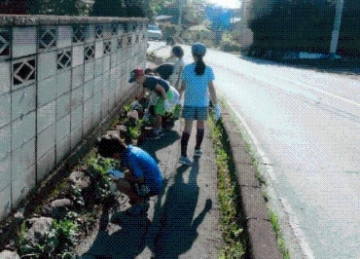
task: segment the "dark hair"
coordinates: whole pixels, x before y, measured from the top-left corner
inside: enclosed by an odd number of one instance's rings
[[[184,52],[181,46],[177,45],[172,48],[172,52],[176,57],[181,58],[183,57],[184,53]]]
[[[205,71],[206,65],[203,60],[202,57],[204,56],[193,55],[198,58],[197,59],[195,69],[195,74],[198,75],[203,75]]]
[[[147,68],[144,70],[144,74],[147,75],[149,75],[153,74],[153,70],[151,68]]]
[[[96,144],[97,149],[100,156],[107,158],[111,158],[115,153],[122,153],[126,150],[127,146],[124,141],[117,136],[109,135],[105,135],[101,137],[101,138]]]

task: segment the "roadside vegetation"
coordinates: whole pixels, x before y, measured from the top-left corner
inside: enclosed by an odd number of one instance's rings
[[[214,148],[216,156],[216,160],[218,171],[218,179],[219,197],[221,212],[221,228],[223,232],[223,239],[225,244],[220,253],[219,259],[232,258],[245,258],[249,255],[246,232],[243,229],[246,223],[241,211],[240,196],[240,192],[236,177],[234,174],[235,171],[228,140],[226,134],[223,130],[222,121],[215,122],[212,115],[209,121],[209,126],[214,144]],[[269,209],[269,218],[275,232],[279,248],[282,254],[284,259],[290,259],[289,251],[286,247],[285,242],[282,236],[277,214],[273,211]],[[241,136],[247,144],[248,151],[251,156],[256,176],[261,184],[265,184],[265,182],[261,175],[261,164],[255,150],[252,146],[248,137],[245,134]],[[269,200],[266,193],[264,195],[265,200]],[[226,105],[223,101],[222,105]]]
[[[245,221],[241,212],[241,209],[239,193],[240,193],[236,178],[234,174],[232,158],[229,151],[229,144],[222,129],[221,122],[215,122],[213,115],[209,121],[209,126],[214,145],[218,175],[218,185],[221,216],[220,225],[221,227],[223,240],[225,244],[220,253],[219,259],[242,258],[247,255],[246,246],[246,235],[243,228]]]

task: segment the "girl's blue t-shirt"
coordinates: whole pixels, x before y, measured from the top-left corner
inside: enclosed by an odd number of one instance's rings
[[[160,170],[156,162],[152,156],[142,149],[138,147],[136,147],[129,145],[126,150],[121,160],[121,165],[130,169],[133,173],[135,178],[143,177],[146,185],[150,188],[151,192],[158,193],[162,190],[163,186],[163,178]]]
[[[209,104],[209,98],[208,83],[215,80],[215,76],[211,67],[207,66],[206,67],[203,75],[196,75],[195,72],[196,63],[192,63],[185,66],[182,72],[181,76],[181,80],[186,81],[186,86],[184,96],[184,106],[203,107],[207,107]]]

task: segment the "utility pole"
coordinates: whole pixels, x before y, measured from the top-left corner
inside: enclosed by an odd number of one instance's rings
[[[176,38],[179,37],[180,37],[180,35],[182,27],[182,21],[183,5],[183,0],[178,0],[179,4],[179,11],[178,26],[176,34]]]
[[[337,0],[336,5],[336,10],[335,15],[334,26],[332,34],[332,38],[330,48],[330,59],[335,59],[338,42],[339,35],[340,31],[341,20],[343,8],[344,1],[342,0]]]

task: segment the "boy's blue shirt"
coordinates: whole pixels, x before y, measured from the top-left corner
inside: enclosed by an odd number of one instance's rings
[[[139,178],[143,177],[146,185],[150,187],[151,191],[157,192],[161,190],[163,186],[163,178],[160,170],[156,162],[152,156],[142,149],[138,147],[136,147],[129,145],[123,155],[121,161],[121,165],[130,169],[133,173],[135,178]]]

